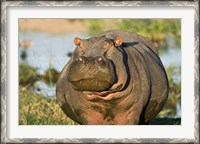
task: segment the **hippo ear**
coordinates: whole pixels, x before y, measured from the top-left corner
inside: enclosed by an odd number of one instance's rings
[[[75,45],[79,45],[81,41],[82,40],[78,37],[75,37],[74,39],[74,43]]]
[[[117,47],[122,45],[122,41],[121,37],[116,37],[114,41],[115,46]]]
[[[112,47],[112,46],[111,42],[105,41],[104,43],[104,47],[107,49],[111,47]]]

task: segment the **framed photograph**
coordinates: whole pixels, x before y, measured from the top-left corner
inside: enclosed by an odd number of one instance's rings
[[[114,143],[118,142],[125,143],[199,143],[199,65],[198,61],[199,55],[199,1],[193,1],[122,1],[62,1],[58,2],[52,1],[3,1],[1,5],[1,111],[1,143],[50,143],[54,142],[71,143]]]

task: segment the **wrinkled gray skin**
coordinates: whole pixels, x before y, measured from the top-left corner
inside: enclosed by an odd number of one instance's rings
[[[71,58],[62,71],[56,86],[56,95],[60,106],[68,117],[80,124],[102,125],[115,124],[121,125],[128,124],[146,124],[158,114],[166,102],[168,94],[168,81],[165,70],[154,45],[149,41],[143,37],[136,34],[119,30],[112,30],[88,39],[82,40],[73,53]],[[123,43],[119,46],[115,46],[114,38],[120,37]]]

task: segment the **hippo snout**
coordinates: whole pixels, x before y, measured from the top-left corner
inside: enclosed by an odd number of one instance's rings
[[[92,63],[101,64],[102,62],[106,62],[105,61],[104,59],[106,59],[101,56],[91,57],[79,56],[81,57],[76,58],[77,64],[83,64],[81,63],[87,64],[89,63],[94,64]]]
[[[74,61],[69,70],[68,80],[72,85],[72,86],[75,90],[84,91],[97,91],[95,92],[106,90],[110,88],[116,81],[116,77],[112,62],[108,59],[107,59],[102,56],[94,56],[96,57],[88,56],[90,57],[82,56],[78,56],[80,57],[76,57]]]

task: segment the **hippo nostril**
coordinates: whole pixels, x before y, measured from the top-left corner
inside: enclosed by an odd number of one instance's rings
[[[102,62],[103,60],[104,59],[100,56],[97,56],[96,59],[97,62]]]

